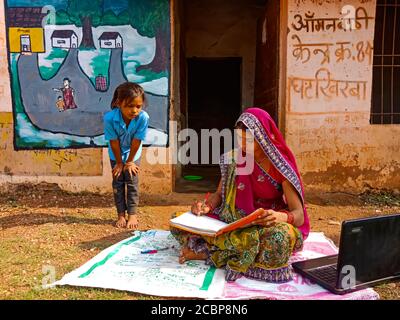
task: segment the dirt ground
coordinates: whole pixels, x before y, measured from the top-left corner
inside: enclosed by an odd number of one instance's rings
[[[84,193],[74,194],[61,191],[57,186],[46,184],[38,185],[21,185],[9,187],[7,192],[0,193],[0,299],[151,299],[158,298],[111,290],[65,287],[45,290],[41,289],[43,274],[42,266],[49,265],[56,267],[56,280],[86,262],[108,246],[130,236],[130,231],[114,228],[115,211],[111,194],[103,195]],[[359,195],[344,193],[323,193],[307,192],[306,197],[307,205],[313,231],[323,232],[338,245],[341,222],[347,219],[400,212],[400,196],[388,192],[370,193]],[[168,229],[168,221],[173,212],[187,210],[192,202],[203,196],[195,194],[181,194],[175,193],[168,196],[149,197],[142,194],[139,215],[141,230],[156,229]],[[382,299],[400,299],[400,281],[379,285],[376,289]]]

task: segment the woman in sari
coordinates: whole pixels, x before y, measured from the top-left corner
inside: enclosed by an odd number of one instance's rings
[[[71,82],[72,81],[68,78],[64,78],[63,81],[63,88],[53,88],[54,91],[58,92],[62,92],[63,95],[64,109],[63,111],[70,109],[76,109],[77,107],[76,103],[75,102],[75,90],[70,86]]]
[[[206,200],[193,203],[192,212],[199,215],[205,214],[229,224],[261,208],[263,213],[249,225],[216,237],[199,236],[173,228],[171,232],[182,246],[180,258],[180,263],[190,260],[206,260],[207,264],[226,269],[226,281],[234,281],[243,276],[254,279],[280,283],[290,281],[292,277],[292,270],[288,260],[294,252],[302,249],[303,243],[309,233],[310,227],[305,205],[303,187],[294,156],[288,147],[270,115],[262,109],[249,108],[239,118],[236,124],[239,140],[239,151],[226,154],[221,157],[221,179],[218,189]],[[246,161],[253,161],[254,169],[248,173],[238,172],[246,165]],[[254,148],[246,151],[246,141],[254,142]],[[245,162],[238,164],[238,154],[246,155]]]

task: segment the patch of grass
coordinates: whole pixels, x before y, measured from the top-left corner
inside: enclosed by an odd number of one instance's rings
[[[43,289],[43,284],[50,284],[83,264],[97,254],[100,250],[90,250],[94,245],[84,246],[84,241],[92,241],[100,247],[104,248],[113,244],[118,240],[112,241],[106,237],[103,241],[103,236],[106,230],[110,231],[110,226],[101,224],[94,226],[82,223],[70,224],[66,221],[56,222],[52,220],[53,214],[48,214],[49,222],[42,224],[35,224],[35,214],[31,213],[33,218],[29,221],[29,215],[25,217],[25,223],[1,231],[0,260],[0,268],[2,275],[0,279],[0,297],[4,299],[45,300],[49,299],[62,300],[66,299],[71,300],[93,299],[98,300],[143,299],[156,299],[156,297],[142,295],[129,292],[96,288],[73,287],[67,286]],[[99,219],[107,219],[107,213],[101,213]],[[49,267],[54,269],[54,274],[48,271]],[[114,231],[118,236],[121,231],[115,229]],[[77,218],[82,219],[78,214]],[[116,236],[111,233],[111,237]]]
[[[6,200],[9,206],[10,205],[12,207],[18,207],[19,203],[18,204],[18,199],[16,199],[16,198],[12,196],[8,196]]]
[[[53,48],[51,52],[46,58],[46,60],[61,59],[65,59],[68,54],[68,50],[66,50],[59,48]]]
[[[54,267],[55,274],[54,280],[59,280],[66,274],[81,266],[105,248],[131,236],[129,231],[113,228],[115,209],[106,207],[107,203],[112,207],[111,195],[103,196],[86,192],[77,194],[62,191],[57,185],[47,184],[29,185],[11,186],[8,192],[0,193],[0,298],[5,299],[52,300],[80,299],[107,300],[125,300],[160,299],[160,297],[107,289],[65,286],[48,289],[43,289],[42,285],[51,283],[46,272],[46,266]],[[329,226],[326,221],[334,217],[340,221],[346,218],[359,217],[361,212],[374,214],[375,210],[361,201],[346,209],[336,205],[332,207],[324,203],[333,196],[320,194],[321,202],[312,205],[313,231],[322,231],[338,244],[340,228]],[[167,223],[172,212],[184,210],[193,198],[175,194],[169,202],[160,204],[160,200],[156,199],[157,204],[140,206],[140,220],[146,228],[165,229],[169,228]],[[400,283],[397,281],[374,287],[382,299],[400,299]],[[382,199],[375,194],[365,195],[368,201],[376,201],[376,196],[380,203],[388,203],[384,193]],[[30,190],[36,193],[36,202],[39,193],[42,199],[33,206]],[[50,203],[55,195],[65,207]],[[399,207],[392,207],[386,211],[395,212]],[[24,203],[28,208],[22,210]],[[390,200],[393,194],[388,194]]]
[[[86,300],[90,299],[101,300],[112,300],[133,299],[135,298],[133,294],[126,293],[126,292],[111,290],[90,288],[68,287],[58,287],[46,289],[42,289],[39,285],[37,288],[31,289],[22,295],[19,299],[33,300],[40,299],[51,299],[55,299],[82,300]]]
[[[95,84],[95,77],[99,75],[102,75],[106,77],[108,87],[110,79],[108,77],[109,68],[111,55],[111,51],[107,49],[101,49],[97,51],[98,55],[94,57],[91,63],[90,64],[93,69],[93,75],[94,75],[91,79],[91,80],[94,86]]]
[[[61,65],[61,63],[57,62],[53,62],[51,67],[43,66],[40,67],[40,72],[43,79],[48,80],[52,78],[58,71]],[[56,100],[54,103],[54,107],[56,108]]]
[[[360,196],[361,200],[366,204],[374,205],[379,206],[400,206],[400,195],[395,194],[391,191],[367,191]]]
[[[400,282],[398,281],[396,282],[388,283],[380,285],[374,288],[375,292],[376,290],[380,296],[381,299],[388,300],[400,300]]]
[[[2,239],[2,244],[0,248],[0,267],[3,276],[0,282],[0,295],[5,299],[107,299],[129,299],[146,298],[140,296],[125,292],[110,290],[87,288],[63,287],[59,287],[47,289],[43,289],[42,284],[52,283],[49,273],[43,272],[43,266],[49,266],[54,267],[56,279],[60,278],[65,274],[80,266],[84,261],[90,258],[82,254],[82,250],[78,246],[64,245],[65,235],[71,227],[63,227],[58,233],[53,226],[51,233],[51,225],[47,225],[36,228],[38,232],[34,232],[28,236],[19,235]],[[72,233],[71,229],[68,233]]]
[[[51,67],[43,66],[39,66],[39,70],[41,75],[44,80],[48,80],[50,79],[56,75],[59,69],[62,64],[62,61],[56,61],[51,63]],[[68,50],[60,49],[62,48],[53,48],[49,55],[45,58],[45,59],[50,61],[56,59],[62,59],[64,60],[67,56],[68,54]]]

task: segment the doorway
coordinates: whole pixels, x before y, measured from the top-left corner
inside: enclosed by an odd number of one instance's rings
[[[279,1],[259,0],[215,1],[211,0],[176,0],[176,31],[176,56],[177,65],[176,69],[179,80],[179,86],[176,93],[180,96],[176,111],[180,129],[191,128],[199,135],[202,129],[232,130],[239,115],[248,107],[255,106],[267,110],[278,124],[279,118],[279,56],[280,12]],[[202,153],[200,144],[196,163],[177,164],[174,188],[176,192],[201,192],[215,190],[220,177],[219,166],[215,164],[205,163],[204,158],[211,158],[213,149]],[[204,177],[202,181],[187,181],[183,177],[187,175],[196,175]],[[219,154],[224,153],[222,144]]]
[[[202,191],[203,185],[208,187],[206,190],[216,188],[219,180],[219,164],[214,160],[219,159],[221,154],[231,149],[234,145],[226,146],[222,136],[219,140],[220,149],[217,149],[211,138],[207,141],[202,141],[201,136],[202,130],[208,130],[217,129],[219,132],[227,128],[231,133],[231,137],[233,137],[233,128],[237,119],[240,115],[241,111],[241,80],[242,58],[238,57],[229,57],[225,58],[187,58],[187,126],[195,131],[199,137],[198,141],[197,158],[194,163],[190,163],[182,168],[182,176],[191,175],[195,175],[203,177],[201,181],[183,184],[189,189]]]
[[[220,131],[224,129],[228,129],[232,131],[234,125],[241,112],[241,58],[190,58],[188,61],[188,79],[187,83],[188,95],[188,128],[195,130],[199,137],[202,129],[210,130],[215,128]],[[202,146],[199,142],[198,159],[197,163],[203,165],[218,165],[212,161],[212,148],[210,140],[208,156],[208,160],[202,153]],[[223,153],[223,146],[222,144],[219,153]]]

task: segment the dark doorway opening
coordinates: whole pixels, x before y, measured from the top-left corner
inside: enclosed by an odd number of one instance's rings
[[[201,181],[191,182],[183,180],[182,183],[177,183],[176,188],[178,192],[202,192],[206,190],[213,190],[217,185],[220,177],[218,164],[212,162],[212,157],[213,153],[218,152],[218,156],[224,152],[224,142],[221,137],[219,151],[214,149],[210,138],[206,145],[202,145],[201,134],[201,129],[216,129],[221,132],[224,129],[229,129],[233,138],[233,128],[237,119],[241,112],[241,80],[242,58],[235,58],[191,58],[187,59],[187,106],[188,128],[195,130],[199,138],[198,153],[197,163],[190,163],[182,167],[182,177],[186,175],[198,175],[203,177]],[[203,148],[208,148],[208,162],[206,157],[202,153]]]
[[[279,1],[255,0],[222,1],[206,0],[176,0],[176,35],[176,74],[180,83],[175,92],[179,101],[176,110],[178,125],[178,132],[183,129],[191,128],[197,131],[213,127],[218,129],[227,128],[231,129],[240,112],[251,106],[262,108],[269,112],[278,125],[285,123],[284,113],[280,111],[280,92],[279,87],[280,61],[279,40],[286,34],[280,27],[280,12]],[[189,165],[179,162],[175,167],[174,192],[196,192],[213,191],[220,178],[219,168],[215,165]],[[205,178],[201,181],[186,181],[182,177],[186,175],[200,175]],[[229,64],[237,66],[226,69]],[[178,150],[183,144],[179,143]]]

